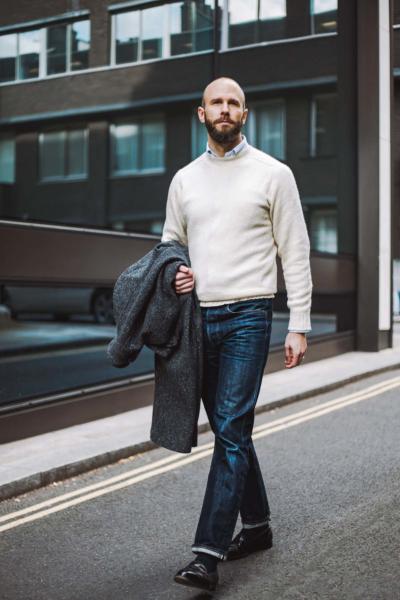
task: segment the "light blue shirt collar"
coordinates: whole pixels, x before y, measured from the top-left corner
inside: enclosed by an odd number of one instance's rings
[[[247,144],[247,140],[244,134],[242,134],[242,138],[241,142],[232,149],[229,151],[225,153],[223,157],[218,157],[213,150],[212,150],[207,141],[206,152],[208,153],[219,158],[225,158],[238,154]]]

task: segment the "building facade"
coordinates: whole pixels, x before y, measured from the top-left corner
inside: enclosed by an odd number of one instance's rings
[[[205,151],[206,132],[196,116],[203,88],[214,78],[223,75],[235,78],[245,91],[250,114],[244,130],[249,142],[292,167],[298,184],[311,244],[311,259],[314,285],[309,353],[311,360],[354,349],[373,350],[391,346],[393,301],[392,262],[400,257],[400,226],[397,171],[392,168],[400,151],[398,137],[394,135],[400,112],[398,100],[400,1],[378,0],[197,0],[161,1],[51,0],[45,4],[4,0],[0,17],[0,232],[2,239],[0,266],[1,298],[11,324],[37,332],[44,322],[37,318],[41,306],[64,322],[83,307],[103,325],[110,321],[112,284],[122,269],[156,244],[162,234],[168,185],[175,171]],[[85,397],[98,399],[111,393],[122,398],[140,376],[152,379],[149,365],[125,378],[98,365],[90,375],[62,380],[57,387],[49,383],[50,376],[21,394],[9,384],[2,400],[7,417],[19,407],[21,418],[31,398],[51,407],[86,390]],[[279,368],[285,331],[286,299],[281,269],[275,307],[284,327],[276,329],[276,365],[271,357],[271,368]],[[39,357],[37,340],[11,353],[12,340],[3,343],[3,356],[26,368],[26,348]],[[76,338],[81,352],[84,347],[89,329]],[[65,346],[65,330],[59,334],[59,349]],[[67,364],[62,356],[54,368]],[[87,409],[87,417],[100,414]],[[120,410],[130,405],[121,400]]]

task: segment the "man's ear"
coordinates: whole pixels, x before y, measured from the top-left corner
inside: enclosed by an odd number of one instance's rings
[[[198,115],[199,119],[203,124],[205,121],[204,112],[204,108],[202,107],[198,107]]]

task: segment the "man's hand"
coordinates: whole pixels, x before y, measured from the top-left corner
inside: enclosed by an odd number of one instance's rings
[[[306,334],[304,333],[289,332],[286,337],[285,344],[285,368],[291,368],[296,366],[300,364],[303,358],[307,348]]]
[[[176,275],[175,282],[175,290],[177,294],[181,294],[191,292],[195,285],[195,279],[193,270],[185,265],[181,265],[178,270]]]

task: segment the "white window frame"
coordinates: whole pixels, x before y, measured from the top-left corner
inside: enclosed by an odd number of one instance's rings
[[[39,154],[39,182],[42,183],[65,182],[74,181],[86,181],[89,177],[89,130],[87,126],[77,126],[66,129],[54,129],[43,131],[38,134]],[[62,176],[47,176],[43,177],[42,172],[42,163],[44,136],[50,133],[61,133],[63,136],[64,152],[65,150],[64,161],[64,169],[67,155],[66,149],[67,139],[67,135],[69,131],[73,131],[75,130],[84,131],[84,139],[85,173],[81,175],[71,175],[65,174]]]
[[[145,176],[155,174],[164,174],[166,171],[166,157],[167,127],[166,118],[164,113],[154,113],[126,119],[119,119],[109,124],[109,144],[110,150],[109,155],[110,159],[109,164],[109,177],[112,179],[117,179],[127,177]],[[116,137],[115,132],[117,126],[122,125],[136,124],[139,128],[139,138],[138,142],[139,146],[139,164],[142,159],[142,125],[149,122],[161,122],[163,126],[164,142],[163,164],[162,167],[144,168],[146,169],[141,168],[122,171],[113,171],[113,153],[115,146]]]

